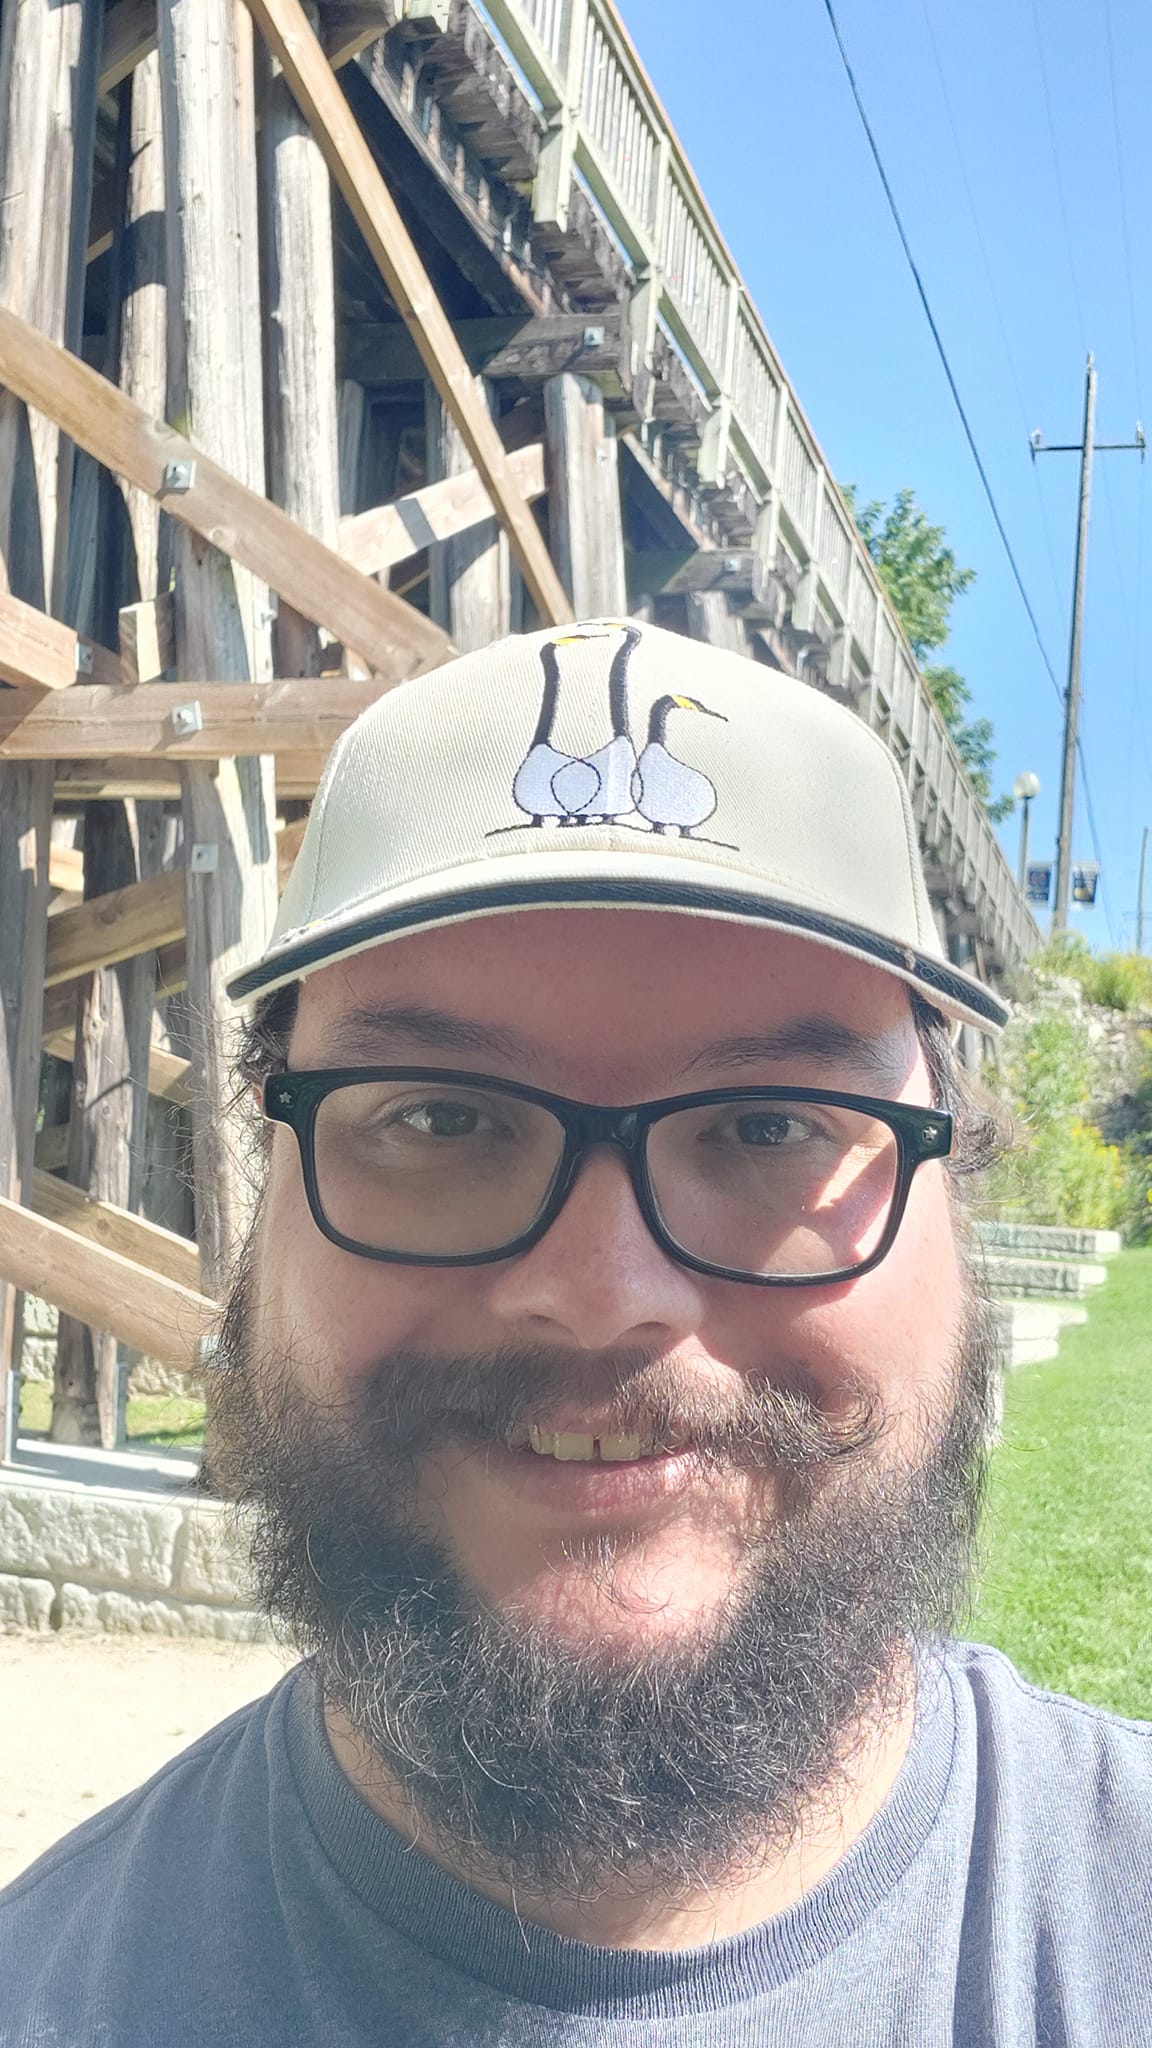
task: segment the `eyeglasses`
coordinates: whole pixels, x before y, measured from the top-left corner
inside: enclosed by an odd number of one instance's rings
[[[608,1144],[623,1154],[638,1205],[656,1242],[679,1263],[705,1274],[755,1285],[797,1286],[848,1279],[874,1268],[892,1247],[918,1165],[949,1155],[953,1121],[946,1112],[829,1090],[767,1087],[713,1089],[624,1107],[598,1107],[476,1073],[422,1066],[280,1072],[267,1077],[263,1091],[264,1115],[295,1130],[311,1215],[325,1237],[348,1252],[379,1261],[443,1267],[486,1264],[511,1257],[536,1244],[556,1219],[591,1148]]]

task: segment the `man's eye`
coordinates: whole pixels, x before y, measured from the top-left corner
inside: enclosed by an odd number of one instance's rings
[[[465,1138],[481,1134],[486,1128],[491,1129],[491,1119],[476,1105],[449,1099],[437,1099],[406,1106],[394,1114],[391,1120],[421,1135],[442,1139]]]
[[[795,1145],[811,1138],[814,1134],[811,1126],[797,1117],[778,1111],[759,1111],[742,1114],[736,1118],[734,1127],[739,1144],[747,1146],[769,1148]]]

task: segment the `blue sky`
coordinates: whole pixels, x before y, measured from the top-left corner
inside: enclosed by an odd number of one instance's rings
[[[1152,66],[1152,9],[1134,0],[836,0],[841,30],[1061,690],[1065,683],[1078,471],[1075,455],[1028,456],[1028,433],[1039,426],[1048,442],[1080,440],[1086,349],[1094,349],[1099,375],[1097,437],[1124,442],[1152,406],[1152,126],[1142,101]],[[909,484],[978,580],[956,606],[947,652],[996,728],[998,790],[1031,768],[1043,784],[1033,808],[1033,853],[1055,853],[1062,715],[993,523],[853,106],[822,0],[726,0],[713,17],[687,0],[620,0],[621,11],[834,472],[876,498]],[[1073,919],[1094,946],[1133,944],[1141,828],[1152,823],[1152,575],[1140,569],[1152,542],[1152,457],[1106,453],[1096,460],[1086,614],[1082,735],[1101,850],[1105,902]],[[1078,785],[1074,858],[1094,857],[1082,785]],[[1015,816],[1000,831],[1014,865],[1020,829]]]

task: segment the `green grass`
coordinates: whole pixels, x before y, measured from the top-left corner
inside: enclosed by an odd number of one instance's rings
[[[127,1403],[126,1422],[128,1439],[141,1447],[147,1442],[165,1447],[200,1447],[203,1439],[205,1405],[202,1400],[166,1395],[145,1395],[132,1398]],[[47,1383],[25,1381],[21,1387],[20,1426],[23,1432],[48,1432],[51,1418],[51,1388]]]
[[[1152,1720],[1152,1269],[1152,1248],[1129,1249],[1110,1261],[1108,1283],[1087,1297],[1088,1323],[1062,1330],[1059,1359],[1010,1372],[1005,1389],[1004,1440],[993,1456],[979,1595],[967,1634],[1002,1649],[1030,1681],[1136,1718]]]

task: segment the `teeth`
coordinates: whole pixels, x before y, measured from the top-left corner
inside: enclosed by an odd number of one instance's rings
[[[613,1436],[602,1436],[599,1440],[599,1450],[601,1459],[608,1461],[631,1461],[641,1457],[641,1440],[639,1434],[630,1433]]]
[[[596,1438],[591,1435],[573,1432],[559,1432],[555,1434],[552,1454],[557,1461],[591,1461],[595,1456]]]
[[[583,1432],[556,1432],[532,1423],[527,1432],[528,1447],[537,1455],[550,1456],[561,1462],[588,1462],[597,1459],[613,1462],[632,1461],[650,1453],[638,1433],[624,1433],[597,1437]]]

